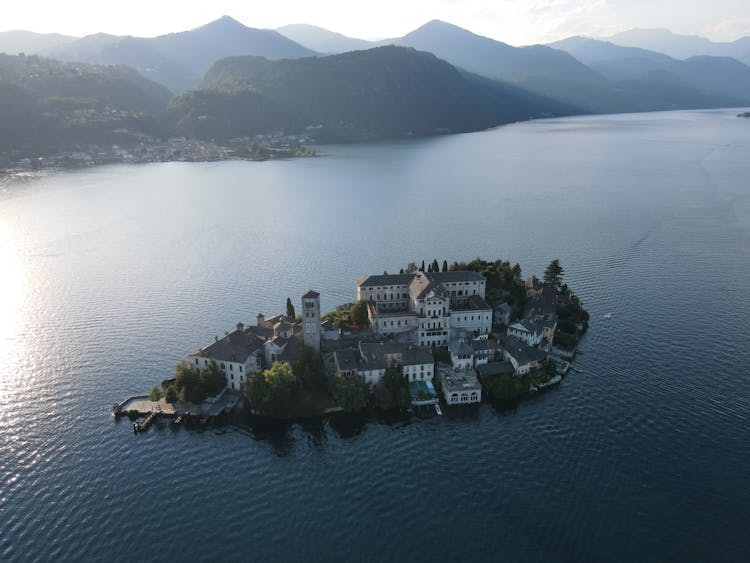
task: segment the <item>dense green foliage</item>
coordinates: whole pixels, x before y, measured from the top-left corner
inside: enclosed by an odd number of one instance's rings
[[[366,406],[369,393],[369,388],[362,377],[356,376],[348,376],[342,373],[338,373],[333,376],[330,384],[332,397],[338,405],[348,412],[354,412],[362,410]]]
[[[411,403],[411,397],[409,392],[408,383],[405,377],[395,368],[387,368],[382,379],[383,384],[390,394],[391,399],[393,406],[401,409],[405,409],[409,407]]]
[[[199,403],[208,396],[214,396],[220,392],[226,385],[226,378],[214,359],[210,359],[206,369],[201,370],[184,361],[180,362],[177,366],[175,372],[175,387],[179,395],[179,400],[183,402]]]
[[[553,259],[545,270],[543,279],[544,285],[555,289],[556,290],[561,287],[564,270],[560,264],[559,259]]]
[[[296,318],[296,314],[294,306],[292,303],[291,298],[287,297],[286,306],[286,316],[290,319],[294,319]]]
[[[162,397],[163,395],[161,387],[154,385],[150,391],[149,395],[149,399],[152,401],[159,401]]]
[[[553,362],[548,361],[543,368],[522,376],[515,375],[512,373],[506,373],[480,376],[480,382],[485,393],[490,398],[496,400],[514,400],[529,392],[532,386],[537,386],[548,381],[554,377],[557,373]]]
[[[361,327],[366,327],[370,325],[367,301],[361,300],[351,307],[350,314],[351,321],[353,325]]]
[[[165,392],[164,397],[166,402],[171,404],[176,403],[179,397],[176,387],[171,383],[167,388]]]
[[[478,258],[468,262],[454,262],[449,266],[449,271],[466,270],[480,273],[487,279],[486,292],[486,301],[493,306],[504,301],[508,302],[511,306],[521,307],[525,300],[525,291],[519,283],[521,275],[521,268],[519,264],[511,266],[510,262],[504,261],[499,259],[492,262]]]
[[[216,396],[226,385],[226,377],[219,367],[215,359],[211,358],[208,363],[208,364],[200,373],[200,383],[207,396]]]
[[[294,375],[302,382],[306,389],[321,389],[325,388],[325,374],[321,356],[315,352],[312,348],[305,346],[300,354],[299,358],[292,367]]]
[[[279,417],[284,417],[294,410],[298,398],[299,392],[297,381],[290,364],[276,362],[268,369],[248,376],[247,389],[247,397],[251,408],[263,415]]]

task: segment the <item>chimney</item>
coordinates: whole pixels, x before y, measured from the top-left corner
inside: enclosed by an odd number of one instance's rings
[[[238,322],[236,326],[238,332],[243,332],[244,330],[244,325],[242,322]]]

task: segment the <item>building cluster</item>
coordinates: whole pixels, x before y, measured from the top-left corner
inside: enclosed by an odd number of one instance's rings
[[[417,272],[408,274],[368,276],[356,282],[357,299],[366,303],[370,322],[369,328],[343,333],[321,324],[320,294],[309,290],[301,299],[301,314],[295,319],[282,314],[269,317],[259,314],[255,326],[237,325],[235,330],[190,354],[187,361],[202,370],[213,357],[226,376],[228,389],[244,390],[248,374],[270,367],[275,362],[295,362],[305,346],[321,354],[328,375],[341,374],[348,377],[360,377],[370,386],[379,385],[389,369],[395,370],[409,383],[413,404],[437,404],[437,387],[448,405],[479,403],[483,397],[479,376],[513,373],[521,376],[543,366],[551,349],[556,326],[556,295],[554,289],[542,287],[534,277],[526,282],[527,296],[526,314],[520,319],[511,323],[512,310],[509,306],[492,308],[485,302],[486,280],[480,273],[466,271],[437,272]]]

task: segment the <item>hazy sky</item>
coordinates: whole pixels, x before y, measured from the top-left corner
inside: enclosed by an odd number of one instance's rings
[[[750,0],[372,0],[365,2],[354,0],[214,0],[208,3],[189,0],[127,0],[119,2],[96,0],[2,0],[0,30],[23,29],[39,32],[58,32],[79,36],[97,32],[150,36],[194,28],[226,14],[251,27],[275,28],[288,23],[310,23],[354,37],[383,38],[400,36],[433,19],[441,19],[486,36],[517,45],[551,41],[573,35],[604,36],[635,27],[664,27],[678,33],[703,35],[718,41],[728,41],[750,34]]]

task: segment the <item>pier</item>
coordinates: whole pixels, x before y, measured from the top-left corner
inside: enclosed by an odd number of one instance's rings
[[[134,433],[144,432],[161,417],[172,419],[172,424],[178,425],[184,422],[198,422],[203,425],[213,422],[218,416],[229,413],[242,401],[243,395],[238,391],[225,389],[217,396],[208,399],[199,404],[177,402],[169,403],[162,399],[158,401],[151,401],[147,395],[133,396],[113,406],[112,411],[115,417],[127,416],[136,418],[145,417],[144,421],[136,421],[133,425]]]

